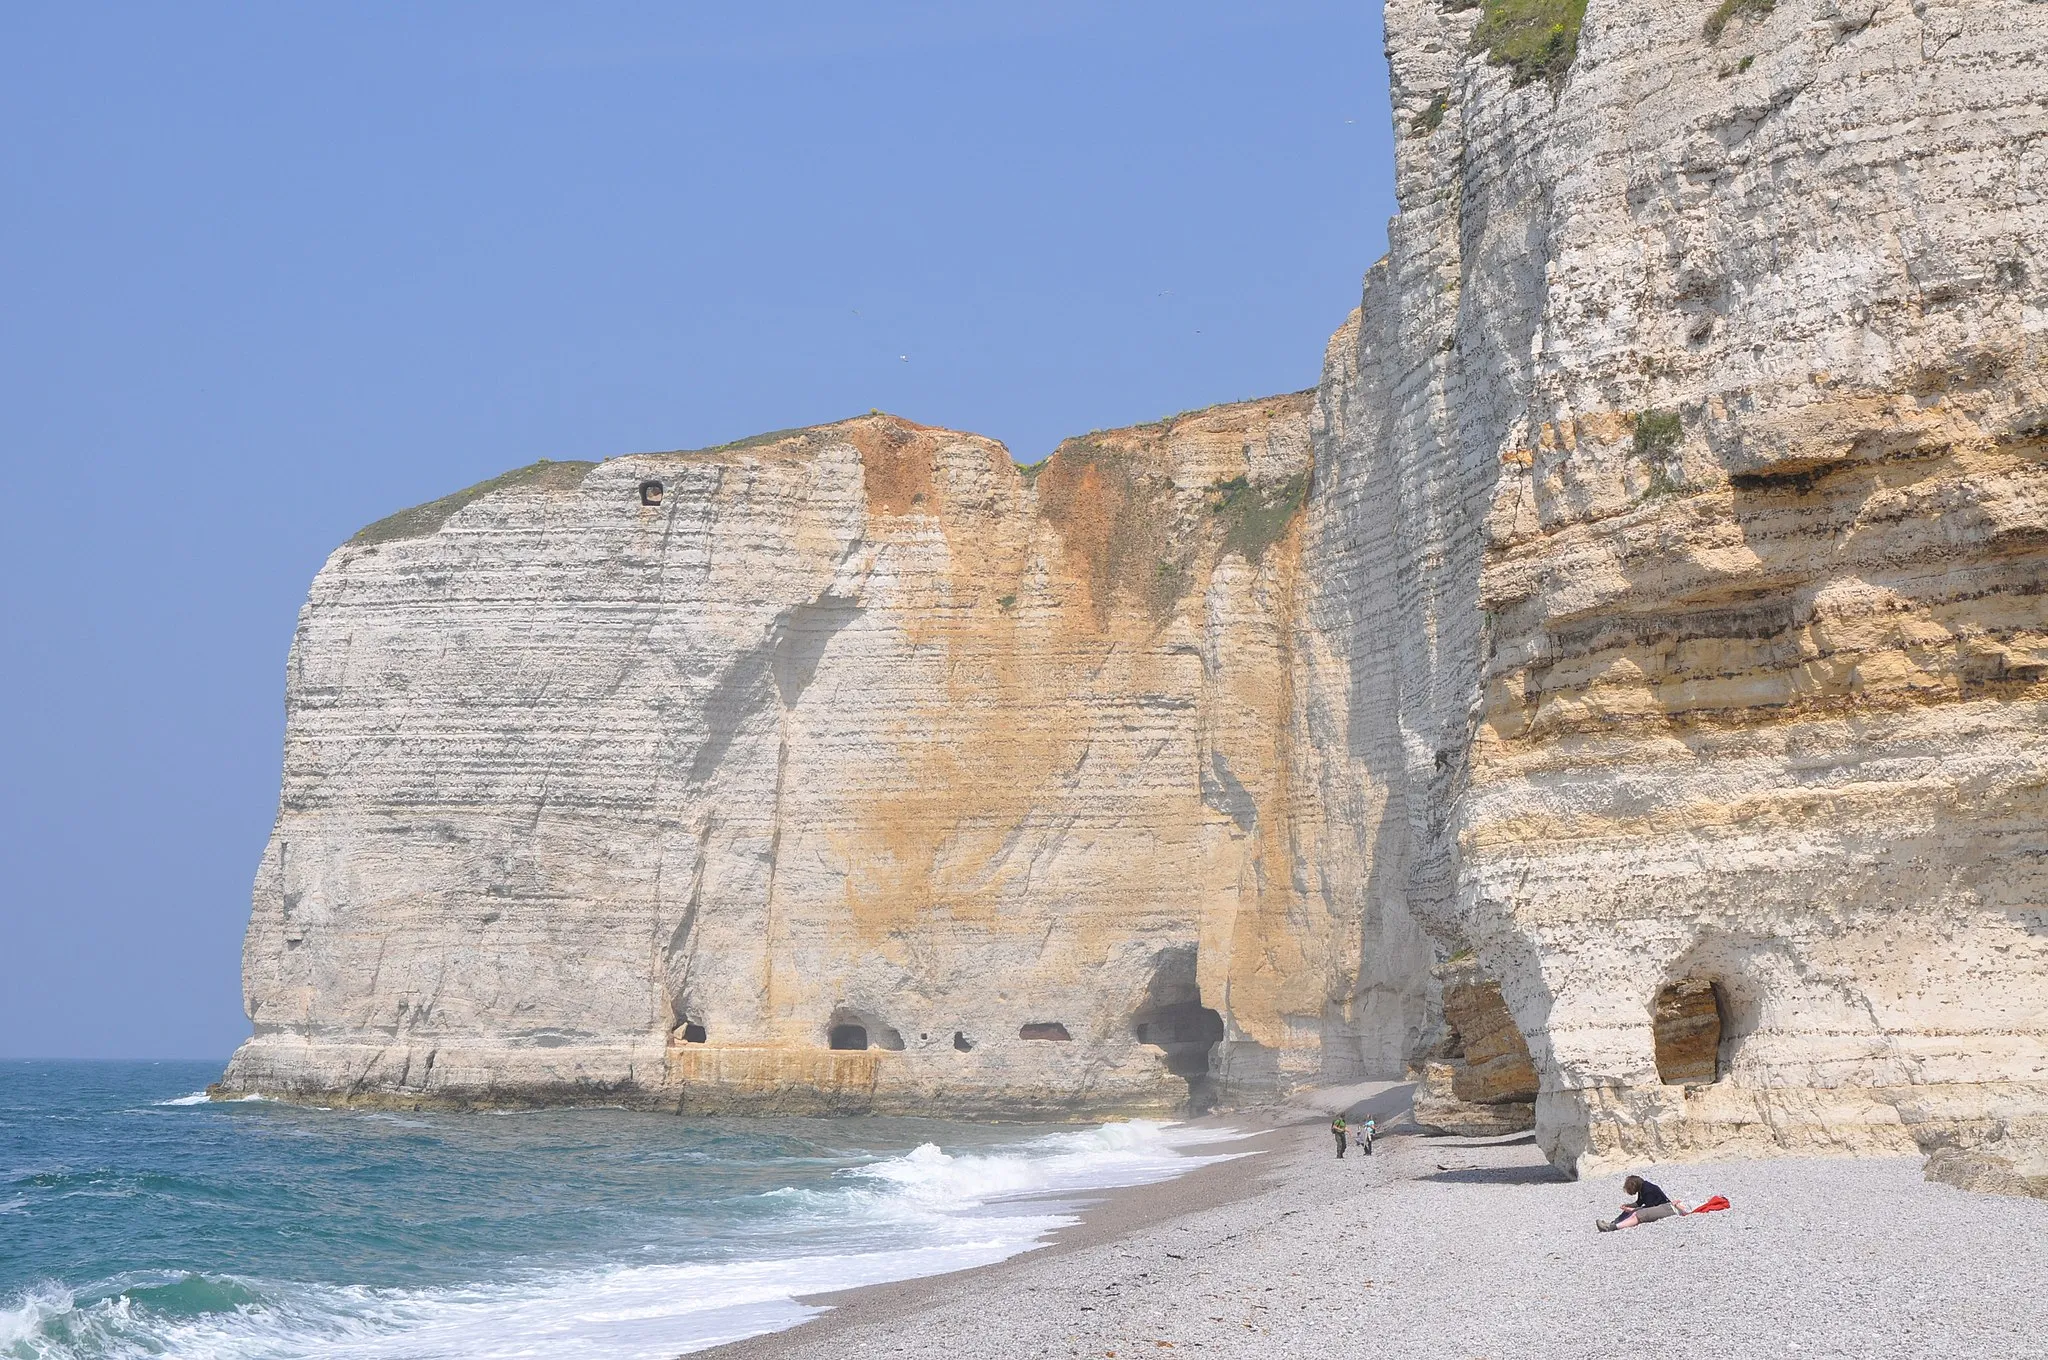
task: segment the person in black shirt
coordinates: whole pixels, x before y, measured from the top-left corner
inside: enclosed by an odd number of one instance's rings
[[[1624,1182],[1624,1190],[1635,1196],[1634,1202],[1623,1205],[1621,1213],[1612,1221],[1596,1220],[1596,1227],[1601,1231],[1613,1231],[1636,1226],[1679,1214],[1680,1210],[1660,1187],[1636,1175],[1630,1175]]]

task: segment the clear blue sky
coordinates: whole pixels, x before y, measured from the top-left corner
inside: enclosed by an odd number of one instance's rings
[[[1031,461],[1064,435],[1314,383],[1325,338],[1353,305],[1392,212],[1390,126],[1375,0],[1117,3],[473,5],[12,5],[0,10],[0,506],[0,1056],[225,1056],[246,1032],[237,976],[250,884],[277,798],[284,662],[303,591],[328,552],[365,522],[527,462],[696,446],[876,408],[993,435]]]

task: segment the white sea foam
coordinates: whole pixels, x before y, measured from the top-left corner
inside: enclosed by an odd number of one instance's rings
[[[57,1352],[27,1349],[42,1332],[48,1320],[62,1317],[73,1309],[73,1297],[69,1291],[50,1286],[30,1290],[14,1309],[0,1309],[0,1353],[37,1355]]]
[[[178,1107],[206,1105],[212,1103],[240,1103],[263,1102],[276,1103],[274,1097],[262,1094],[249,1094],[233,1097],[223,1097],[218,1100],[203,1090],[190,1094],[155,1102],[158,1107]]]
[[[1200,1131],[1148,1121],[1130,1121],[1081,1131],[1052,1134],[1011,1149],[984,1154],[947,1154],[932,1143],[846,1174],[885,1185],[910,1202],[948,1212],[1023,1197],[1106,1189],[1168,1179],[1216,1157],[1192,1157],[1181,1150],[1238,1136],[1231,1130]]]
[[[792,1248],[770,1259],[561,1270],[467,1287],[398,1290],[247,1280],[215,1281],[250,1302],[176,1317],[135,1304],[128,1289],[111,1287],[84,1301],[57,1288],[31,1292],[0,1311],[0,1354],[50,1360],[154,1356],[260,1360],[316,1355],[344,1360],[495,1360],[542,1355],[569,1360],[656,1360],[797,1324],[820,1310],[796,1300],[808,1295],[989,1264],[1030,1248],[1071,1218],[1063,1197],[1163,1180],[1222,1157],[1184,1152],[1236,1135],[1135,1121],[1043,1137],[984,1152],[950,1154],[931,1144],[843,1173],[831,1189],[773,1192],[785,1208],[778,1236]],[[871,1251],[858,1246],[883,1220],[895,1245]]]

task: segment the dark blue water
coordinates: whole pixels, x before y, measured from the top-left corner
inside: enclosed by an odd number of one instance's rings
[[[318,1111],[260,1101],[209,1103],[196,1095],[220,1070],[211,1063],[0,1063],[0,1357],[663,1356],[794,1323],[812,1312],[793,1296],[998,1260],[1039,1241],[1070,1207],[1049,1198],[1165,1177],[1197,1163],[1173,1150],[1186,1137],[1144,1122],[1060,1131],[897,1120],[703,1120],[605,1110],[456,1115]]]

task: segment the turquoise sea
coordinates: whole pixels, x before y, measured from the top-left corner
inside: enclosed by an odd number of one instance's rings
[[[794,1296],[988,1263],[1031,1247],[1098,1189],[1170,1178],[1208,1159],[1184,1150],[1219,1136],[1142,1121],[1085,1128],[1038,1128],[905,1120],[698,1120],[604,1109],[454,1115],[323,1111],[266,1101],[208,1102],[200,1092],[221,1068],[209,1063],[0,1062],[0,1357],[662,1357],[797,1323],[814,1312]]]

